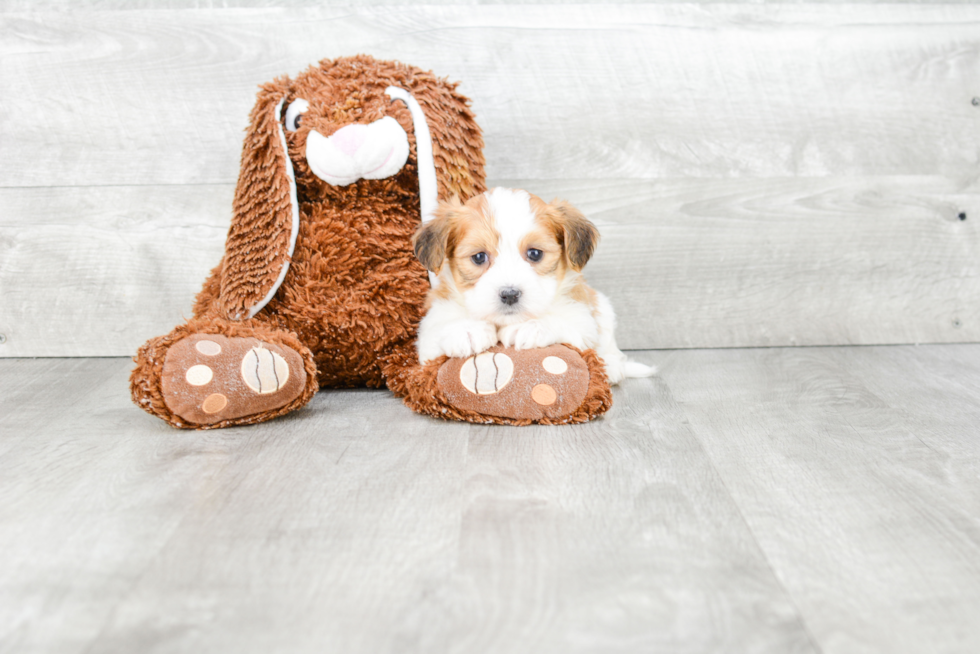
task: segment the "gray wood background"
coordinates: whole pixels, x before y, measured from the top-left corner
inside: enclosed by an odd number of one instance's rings
[[[0,1],[0,335],[0,356],[130,355],[147,338],[167,331],[189,313],[193,295],[222,252],[245,121],[259,83],[327,58],[361,52],[402,60],[462,81],[485,131],[490,181],[523,187],[547,197],[560,195],[579,205],[599,224],[605,237],[589,273],[595,286],[610,294],[620,314],[620,342],[626,348],[650,348],[977,341],[980,334],[980,105],[980,5],[870,3],[541,5],[309,7],[307,2],[269,9],[264,2],[139,2],[35,3]]]

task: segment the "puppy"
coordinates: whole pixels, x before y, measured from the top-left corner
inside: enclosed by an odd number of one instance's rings
[[[644,377],[654,374],[657,369],[629,360],[617,347],[614,334],[615,316],[608,298],[587,286],[580,272],[592,256],[599,238],[598,229],[576,209],[562,200],[549,204],[526,191],[496,188],[461,203],[457,200],[440,203],[432,220],[420,227],[413,240],[415,255],[436,277],[427,299],[427,312],[420,324],[416,347],[422,364],[443,355],[466,358],[500,343],[520,350],[564,343],[583,349],[594,349],[604,361],[609,382],[614,385],[626,377]]]

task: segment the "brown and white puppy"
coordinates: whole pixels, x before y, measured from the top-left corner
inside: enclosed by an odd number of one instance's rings
[[[427,299],[427,311],[419,327],[417,346],[420,360],[424,363],[440,356],[468,357],[500,343],[520,350],[566,343],[581,349],[595,349],[605,363],[609,383],[616,384],[626,377],[642,377],[654,374],[656,369],[628,360],[615,344],[615,316],[608,298],[587,286],[581,272],[591,257],[600,238],[597,228],[570,204],[559,200],[549,204],[523,190],[494,188],[461,204],[458,200],[440,203],[432,220],[424,224],[414,236],[415,255],[436,277]]]

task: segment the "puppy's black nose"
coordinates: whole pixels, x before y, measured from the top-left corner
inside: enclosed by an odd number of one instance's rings
[[[500,291],[500,297],[502,302],[506,305],[512,305],[518,302],[521,292],[519,289],[513,288],[505,288]]]

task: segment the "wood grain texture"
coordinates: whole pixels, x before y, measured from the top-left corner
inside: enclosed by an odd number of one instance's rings
[[[980,627],[974,618],[980,610],[980,442],[976,439],[980,422],[980,348],[974,346],[871,348],[734,351],[702,351],[665,355],[663,374],[674,398],[684,406],[691,425],[769,559],[778,578],[786,585],[822,651],[963,652],[978,649]]]
[[[348,0],[0,0],[0,11],[21,12],[71,9],[92,10],[132,11],[172,9],[285,8],[293,9],[332,6],[350,7],[352,3]],[[826,4],[885,4],[878,0],[698,0],[698,4],[760,4],[767,3]],[[426,0],[425,5],[477,6],[482,5],[529,5],[554,4],[554,0]],[[596,2],[592,0],[567,0],[564,4],[616,4],[620,5],[677,4],[677,0],[619,0],[615,2]],[[887,4],[969,4],[975,0],[888,0]],[[360,0],[356,6],[406,6],[405,0]]]
[[[257,84],[324,58],[361,51],[410,61],[463,81],[487,135],[488,170],[494,180],[579,203],[603,228],[605,240],[588,272],[593,284],[610,295],[620,314],[620,344],[628,348],[975,341],[980,337],[977,239],[980,110],[969,101],[980,94],[980,7],[973,5],[730,5],[398,7],[263,7],[261,2],[227,10],[193,2],[156,10],[108,2],[70,13],[0,4],[0,334],[0,356],[130,355],[146,338],[166,332],[186,314],[207,272],[220,258],[244,128]]]
[[[546,198],[563,197],[574,203],[599,225],[603,239],[585,274],[593,285],[610,296],[618,313],[620,345],[633,349],[652,348],[946,342],[980,341],[980,204],[975,183],[932,177],[916,178],[609,181],[569,181],[489,180],[502,185],[521,186]],[[0,356],[128,355],[151,336],[165,333],[186,316],[207,273],[220,259],[230,212],[232,185],[199,186],[0,189],[0,333],[7,335]]]
[[[50,423],[64,416],[63,411],[52,410],[52,387],[57,385],[57,401],[61,407],[84,407],[90,412],[93,408],[86,403],[93,399],[93,389],[103,389],[108,379],[118,375],[121,363],[118,359],[80,359],[18,359],[5,362],[0,375],[0,395],[3,399],[3,409],[0,413],[0,433],[5,434],[0,440],[0,460],[8,450],[24,446],[37,433],[47,428]]]
[[[220,262],[230,218],[233,185],[207,186],[175,187],[108,187],[0,189],[0,331],[7,339],[0,347],[0,356],[66,356],[131,355],[148,338],[165,333],[191,314],[192,303],[210,269]]]
[[[662,383],[644,380],[617,394],[619,405],[603,420],[580,427],[549,429],[471,428],[469,432],[459,549],[453,579],[419,605],[413,618],[425,634],[418,652],[446,651],[459,652],[623,652],[818,652],[792,602],[773,581],[767,561],[757,556],[757,545],[706,460],[697,439]]]
[[[5,556],[0,566],[0,643],[4,652],[338,651],[461,652],[707,651],[815,651],[801,621],[695,441],[669,402],[584,429],[489,429],[416,417],[386,392],[350,391],[323,393],[294,415],[258,427],[199,433],[173,431],[129,405],[125,390],[128,361],[115,360],[115,374],[79,399],[97,411],[65,412],[8,449],[2,460],[0,540]],[[4,388],[28,373],[48,378],[48,403],[74,385],[77,363],[16,360],[0,364]],[[661,395],[655,383],[644,381],[643,402]],[[0,411],[25,411],[3,399]],[[7,430],[0,443],[21,435]]]
[[[980,340],[980,226],[968,216],[980,217],[980,200],[975,183],[935,178],[790,178],[751,180],[665,180],[646,182],[570,182],[534,184],[540,195],[570,198],[598,224],[604,238],[585,274],[592,284],[609,295],[620,317],[617,332],[621,346],[632,349],[663,348],[945,342]]]
[[[208,651],[301,651],[288,646],[297,639],[303,650],[378,651],[373,645],[391,634],[367,627],[375,620],[385,626],[417,598],[428,580],[446,572],[458,529],[459,468],[467,445],[446,424],[403,420],[409,411],[387,393],[351,393],[320,396],[316,413],[305,409],[255,431],[178,432],[148,416],[136,418],[127,396],[129,362],[116,359],[111,380],[93,389],[71,410],[63,410],[56,399],[87,381],[72,362],[59,361],[62,374],[48,374],[47,414],[59,416],[28,435],[5,430],[1,442],[18,439],[19,445],[4,452],[0,480],[6,499],[0,513],[3,562],[0,566],[0,652],[182,651],[195,642]],[[4,361],[3,385],[13,385],[35,361]],[[387,420],[401,424],[397,432],[377,429]],[[2,414],[21,409],[4,402]]]
[[[893,5],[886,11],[873,5],[657,5],[463,6],[34,12],[0,14],[0,55],[5,69],[0,81],[0,179],[5,186],[233,183],[237,174],[241,133],[258,84],[283,74],[295,74],[317,60],[361,52],[403,60],[462,82],[485,132],[488,175],[499,178],[540,179],[694,177],[924,175],[977,176],[980,111],[971,104],[980,70],[980,7],[973,5]]]
[[[980,647],[980,450],[980,345],[876,348],[813,348],[634,352],[634,358],[663,367],[660,378],[629,381],[615,391],[615,407],[602,419],[583,426],[511,428],[445,423],[413,415],[386,391],[325,391],[297,413],[264,425],[207,432],[176,431],[128,403],[126,359],[0,360],[0,652],[59,654],[81,652],[504,652],[508,654],[602,652],[968,652]]]

